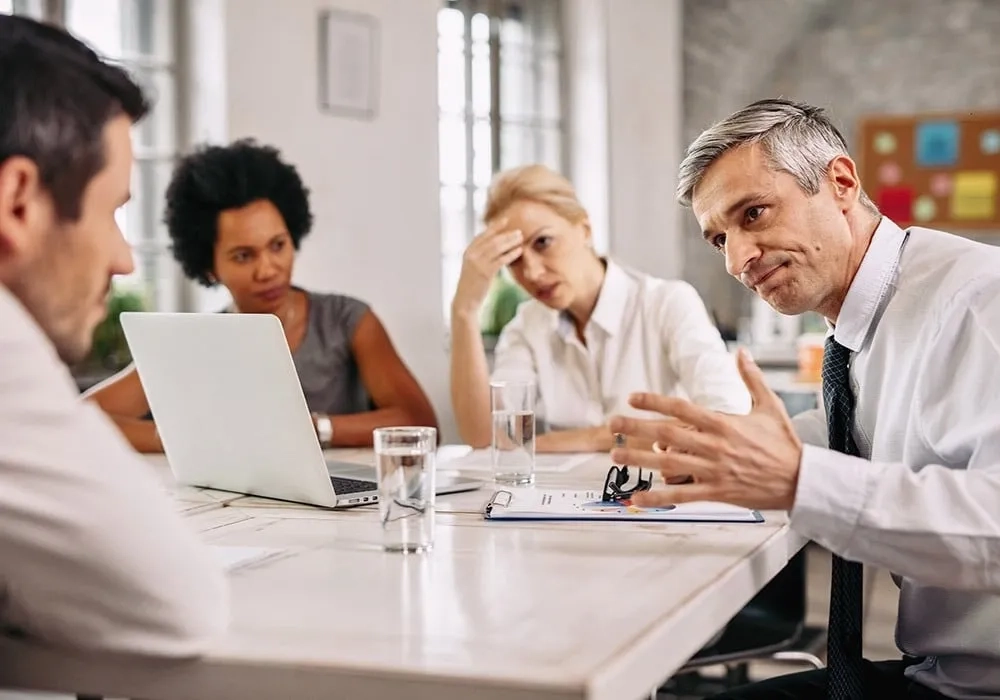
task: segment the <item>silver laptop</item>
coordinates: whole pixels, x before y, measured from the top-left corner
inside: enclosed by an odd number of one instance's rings
[[[125,312],[119,317],[171,468],[179,483],[333,508],[368,504],[378,501],[374,467],[325,461],[280,322],[269,314],[166,313]],[[483,484],[479,480],[437,474],[436,494],[474,490]]]

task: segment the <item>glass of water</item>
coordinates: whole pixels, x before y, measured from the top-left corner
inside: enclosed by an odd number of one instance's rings
[[[429,427],[390,427],[375,429],[373,433],[376,464],[379,509],[383,533],[383,545],[386,551],[401,552],[421,552],[431,549],[433,542],[434,524],[436,429]]]
[[[498,483],[513,485],[526,485],[534,482],[535,453],[535,384],[531,381],[493,381],[490,386],[492,421],[492,432],[491,453],[494,478]]]

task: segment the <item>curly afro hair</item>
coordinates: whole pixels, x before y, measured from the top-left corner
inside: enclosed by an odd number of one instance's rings
[[[227,210],[240,208],[258,200],[268,200],[279,210],[289,231],[294,246],[297,250],[302,239],[311,230],[313,219],[309,204],[309,192],[294,167],[282,161],[278,149],[257,144],[253,139],[241,139],[227,146],[203,146],[180,160],[167,188],[164,220],[172,242],[172,252],[187,277],[209,287],[215,284],[210,274],[214,266],[214,250],[217,238],[217,223],[220,214]]]

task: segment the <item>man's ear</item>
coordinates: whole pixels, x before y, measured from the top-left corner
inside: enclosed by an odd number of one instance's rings
[[[848,155],[839,155],[830,162],[828,169],[828,176],[833,193],[845,210],[851,207],[858,200],[861,190],[861,184],[856,165]]]
[[[0,163],[0,257],[20,256],[40,243],[37,231],[44,227],[44,220],[52,215],[50,199],[41,182],[38,167],[31,159],[21,156],[13,156]]]

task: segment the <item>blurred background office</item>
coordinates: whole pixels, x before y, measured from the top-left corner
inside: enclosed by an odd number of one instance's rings
[[[120,219],[136,254],[137,272],[118,282],[114,309],[216,310],[228,302],[223,293],[186,283],[169,252],[162,217],[163,193],[174,159],[194,144],[251,136],[280,148],[311,188],[316,223],[297,263],[296,282],[313,289],[351,294],[370,301],[435,405],[445,442],[457,440],[448,394],[448,313],[465,246],[479,228],[487,184],[496,170],[538,161],[568,174],[591,216],[597,249],[658,277],[683,278],[698,288],[725,338],[749,344],[796,411],[815,399],[815,385],[801,381],[798,349],[802,335],[825,330],[821,318],[781,318],[728,276],[718,255],[703,243],[692,215],[674,203],[675,172],[685,145],[707,125],[754,99],[780,95],[828,107],[855,153],[863,152],[860,124],[872,115],[985,114],[1000,112],[1000,2],[993,0],[230,0],[0,0],[0,9],[58,21],[134,72],[156,98],[153,115],[135,128],[136,161],[132,199]],[[83,387],[127,361],[112,318],[100,330],[94,358],[77,370]],[[521,296],[502,278],[484,312],[484,334],[495,337]],[[942,225],[956,234],[1000,242],[993,209],[990,216],[966,217],[969,226]],[[874,639],[892,653],[893,586],[885,576],[884,635]],[[947,218],[945,210],[914,206],[912,218],[933,226]],[[984,154],[1000,152],[1000,132],[985,130],[980,145]],[[998,198],[996,175],[978,182],[979,197]],[[900,172],[883,169],[886,190],[900,186]],[[824,589],[809,604],[824,610]]]
[[[868,115],[976,111],[1000,108],[1000,4],[990,0],[616,0],[239,0],[0,0],[0,9],[58,21],[134,71],[157,99],[152,116],[137,127],[134,197],[120,215],[138,262],[136,274],[119,281],[115,309],[214,310],[227,303],[223,293],[185,283],[167,248],[161,197],[175,157],[195,143],[251,136],[279,147],[311,186],[317,222],[298,263],[297,281],[312,288],[356,294],[382,310],[391,335],[432,396],[447,440],[456,437],[447,395],[448,311],[465,245],[478,230],[487,184],[495,171],[537,160],[569,175],[590,213],[598,249],[654,276],[686,278],[698,288],[725,337],[752,345],[758,358],[778,368],[797,369],[797,340],[803,332],[824,330],[820,318],[781,318],[729,277],[716,253],[702,243],[693,217],[673,202],[675,170],[685,144],[708,124],[751,100],[778,94],[828,106],[856,151],[858,123]],[[95,360],[79,370],[84,384],[124,361],[113,324],[102,327]],[[484,333],[495,337],[521,296],[501,280],[484,313]],[[996,232],[978,227],[968,234],[991,240]]]
[[[759,97],[783,95],[829,107],[855,151],[858,123],[867,116],[1000,109],[1000,2],[982,0],[530,0],[0,0],[0,9],[58,21],[134,71],[157,99],[152,116],[137,127],[134,198],[120,215],[138,262],[135,275],[118,281],[118,308],[137,304],[160,310],[215,310],[227,302],[222,293],[185,283],[167,248],[161,197],[175,157],[197,143],[250,136],[278,146],[312,189],[317,224],[300,257],[296,280],[310,288],[356,294],[381,309],[395,342],[431,394],[447,440],[455,437],[447,394],[448,311],[465,246],[478,229],[490,177],[498,170],[537,160],[569,175],[591,215],[598,250],[655,276],[686,278],[700,291],[725,338],[754,345],[757,357],[777,367],[797,368],[797,340],[803,332],[824,330],[820,318],[781,318],[728,276],[718,255],[702,242],[694,217],[673,202],[675,170],[685,144],[710,122]],[[497,334],[520,296],[500,282],[483,318],[486,335]],[[99,360],[80,370],[83,383],[116,363],[114,329],[106,327]],[[990,240],[996,232],[979,228],[968,233]]]

